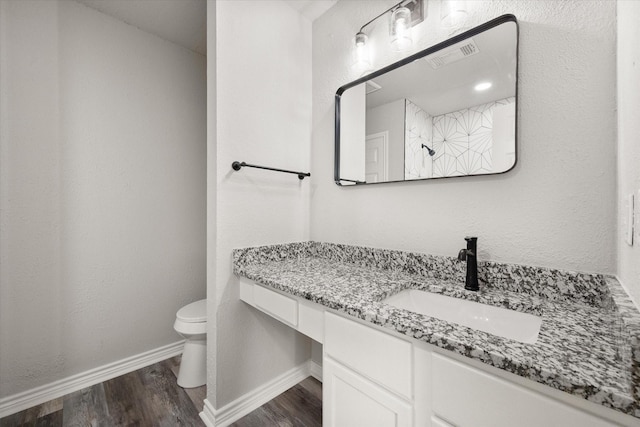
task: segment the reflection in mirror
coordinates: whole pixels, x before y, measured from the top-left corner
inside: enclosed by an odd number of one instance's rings
[[[335,180],[338,185],[349,185],[502,173],[512,169],[516,161],[517,21],[511,15],[505,15],[340,88],[336,95],[336,149]]]

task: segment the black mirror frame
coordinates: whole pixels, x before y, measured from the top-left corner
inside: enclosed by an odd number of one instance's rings
[[[514,22],[516,26],[516,86],[515,95],[516,101],[515,109],[516,113],[515,130],[515,160],[513,165],[505,171],[488,174],[476,174],[455,176],[379,182],[375,183],[370,183],[355,181],[356,185],[347,185],[349,187],[366,184],[366,185],[389,183],[424,181],[473,176],[487,176],[504,174],[514,169],[518,162],[518,78],[519,56],[519,27],[517,19],[514,14],[505,14],[428,48],[407,57],[401,60],[366,75],[352,82],[342,86],[336,91],[335,98],[334,155],[334,182],[339,186],[343,186],[342,182],[354,182],[349,180],[340,179],[339,175],[340,167],[340,100],[342,95],[346,90],[393,70],[399,68],[416,60],[431,54],[488,30],[504,23]]]

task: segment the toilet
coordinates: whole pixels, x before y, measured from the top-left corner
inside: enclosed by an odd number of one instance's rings
[[[184,346],[177,382],[180,387],[187,388],[192,388],[201,386],[206,383],[206,327],[207,323],[206,308],[206,298],[189,304],[181,308],[177,313],[174,328],[186,340]]]

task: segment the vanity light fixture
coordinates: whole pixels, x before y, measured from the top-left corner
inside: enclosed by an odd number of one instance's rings
[[[401,6],[393,10],[391,17],[390,33],[392,49],[397,52],[403,52],[412,46],[411,27],[411,13],[407,7]]]
[[[441,25],[445,28],[451,29],[453,31],[460,29],[465,25],[467,18],[467,14],[468,14],[465,0],[441,0],[440,11]]]
[[[483,91],[487,90],[492,87],[492,83],[490,82],[482,82],[477,84],[476,84],[474,88],[477,91]]]
[[[357,70],[361,71],[363,75],[368,73],[372,68],[370,58],[369,45],[367,44],[368,36],[363,32],[358,32],[355,37],[354,63],[353,65]]]
[[[411,27],[424,20],[424,0],[403,0],[378,15],[362,26],[355,36],[354,66],[365,72],[371,70],[370,53],[368,43],[368,37],[364,30],[368,26],[385,14],[391,12],[389,31],[392,48],[396,51],[404,51],[411,47],[412,43],[411,32]]]

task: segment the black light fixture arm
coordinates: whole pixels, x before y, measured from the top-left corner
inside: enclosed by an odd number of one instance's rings
[[[399,7],[404,3],[408,1],[407,0],[403,0],[386,10],[369,21],[360,28],[359,33],[362,33],[365,27],[366,27],[379,18],[385,14]]]
[[[250,164],[243,162],[234,161],[232,164],[232,170],[239,171],[243,167],[248,167],[261,169],[285,173],[296,174],[301,181],[306,177],[310,177],[311,175],[310,173],[306,173],[287,170],[256,165]]]

